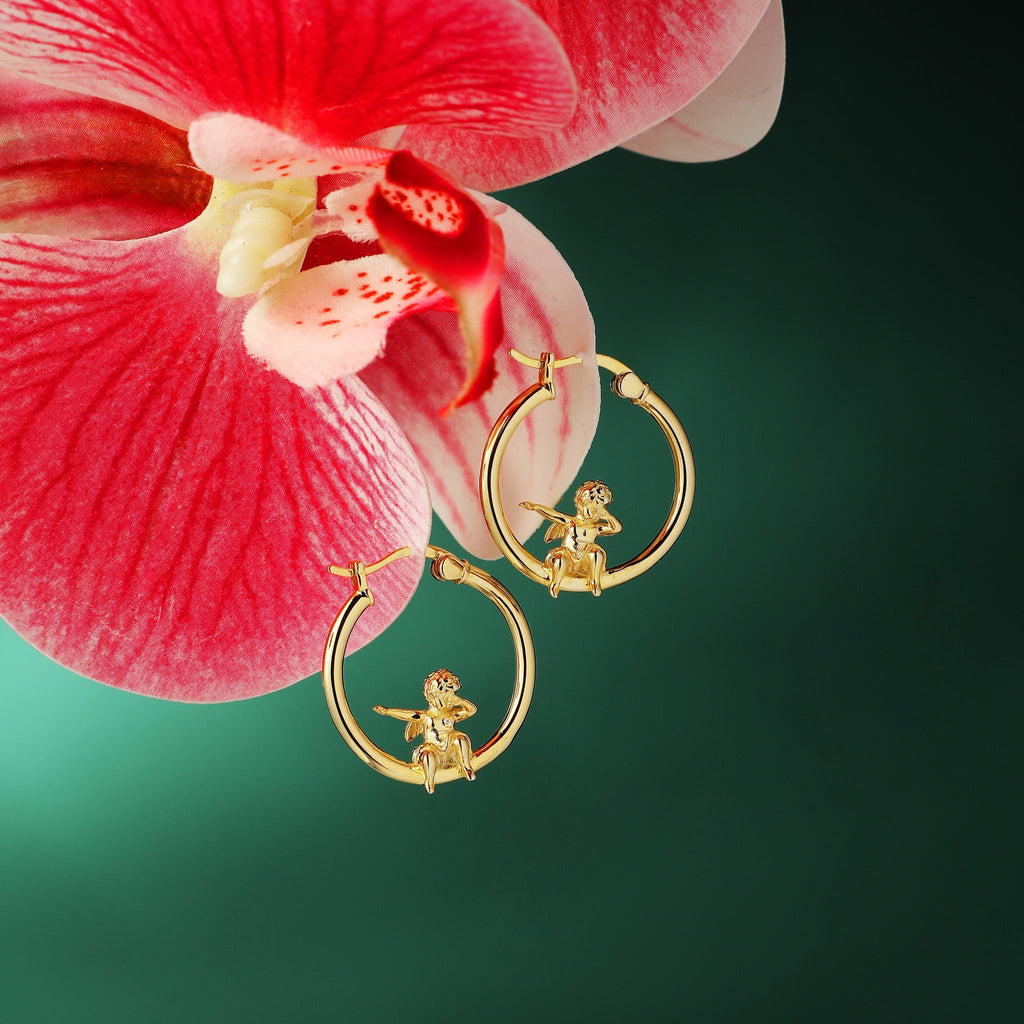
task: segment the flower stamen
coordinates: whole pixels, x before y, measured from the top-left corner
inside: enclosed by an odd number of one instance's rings
[[[287,214],[269,205],[254,205],[246,208],[237,219],[228,240],[220,254],[220,269],[216,286],[219,293],[227,297],[238,297],[256,292],[269,279],[265,263],[276,252],[292,241],[292,220]]]
[[[220,239],[227,239],[220,245],[219,270],[216,287],[221,295],[232,298],[255,294],[272,281],[298,273],[313,233],[311,216],[315,207],[316,184],[314,179],[300,182],[296,181],[245,188],[218,180],[205,219],[213,226],[219,222]]]

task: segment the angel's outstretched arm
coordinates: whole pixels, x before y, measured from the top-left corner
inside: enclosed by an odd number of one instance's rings
[[[519,505],[526,509],[537,513],[555,523],[565,525],[572,521],[573,517],[543,505],[527,501],[522,501]]]
[[[393,708],[377,705],[372,708],[376,713],[404,721],[414,721],[419,719],[423,715],[421,711],[397,708]]]

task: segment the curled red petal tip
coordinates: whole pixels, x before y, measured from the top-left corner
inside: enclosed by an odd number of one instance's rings
[[[389,161],[383,182],[375,190],[368,207],[384,249],[449,293],[458,308],[460,328],[466,345],[466,377],[460,393],[440,411],[443,416],[485,392],[494,376],[493,360],[503,336],[499,286],[504,267],[504,240],[500,227],[471,196],[434,168],[405,151],[398,151]]]

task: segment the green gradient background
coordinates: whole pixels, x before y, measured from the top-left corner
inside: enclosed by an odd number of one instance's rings
[[[851,7],[788,3],[789,76],[779,123],[756,151],[725,164],[685,168],[617,152],[509,197],[562,250],[590,297],[603,350],[627,360],[675,405],[695,447],[699,487],[691,521],[671,557],[642,579],[599,600],[568,594],[556,604],[504,565],[495,571],[521,598],[539,643],[536,703],[515,745],[473,785],[449,784],[431,799],[361,767],[333,730],[317,677],[258,701],[215,707],[172,706],[80,681],[3,630],[0,634],[0,1017],[6,1022],[435,1020],[615,1022],[649,1016],[720,1022],[1012,1020],[1024,959],[1020,890],[1021,688],[1020,175],[1002,140],[1016,78],[984,30],[933,14],[929,27],[888,7],[884,24]],[[508,654],[507,634],[485,602],[428,580],[399,624],[349,666],[368,693],[448,663],[466,680],[489,681]],[[588,470],[612,483],[626,528],[647,536],[667,502],[669,466],[656,426],[625,403],[608,402]],[[401,727],[379,723],[397,745]]]

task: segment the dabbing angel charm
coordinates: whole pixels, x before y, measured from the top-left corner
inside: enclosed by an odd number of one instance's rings
[[[601,480],[586,481],[575,493],[575,514],[566,513],[525,499],[519,505],[551,521],[544,541],[559,541],[542,562],[528,551],[512,533],[503,508],[499,484],[503,457],[514,433],[531,412],[545,402],[555,400],[554,370],[583,362],[579,356],[556,359],[548,352],[535,360],[512,349],[511,357],[539,370],[539,381],[522,392],[502,413],[490,432],[483,454],[480,473],[480,498],[489,532],[504,556],[524,575],[547,586],[553,598],[564,590],[587,591],[598,597],[603,591],[639,576],[661,559],[680,536],[692,507],[695,475],[692,452],[683,427],[669,406],[627,366],[612,357],[597,355],[597,365],[613,373],[612,392],[646,411],[657,422],[668,443],[674,466],[675,485],[671,507],[661,530],[638,556],[614,568],[607,567],[607,556],[599,542],[601,538],[622,532],[622,523],[606,508],[612,501],[612,489]]]
[[[522,507],[538,513],[553,523],[545,533],[544,542],[561,541],[560,545],[548,552],[544,563],[550,574],[549,592],[556,598],[565,576],[586,580],[594,596],[600,596],[607,559],[605,552],[596,542],[599,537],[621,532],[621,522],[605,509],[612,499],[611,489],[601,481],[588,481],[577,490],[575,496],[576,515],[569,515],[530,501],[519,502]]]
[[[459,695],[461,684],[458,676],[444,668],[428,674],[422,688],[426,708],[412,709],[375,705],[373,711],[406,723],[405,741],[420,740],[407,762],[380,749],[366,736],[351,710],[345,688],[344,660],[347,644],[357,620],[375,601],[367,577],[412,552],[406,546],[369,565],[357,560],[345,568],[331,565],[330,572],[352,579],[354,590],[339,612],[331,628],[324,652],[323,681],[329,709],[336,727],[350,748],[369,766],[392,779],[422,785],[432,794],[437,784],[459,779],[474,780],[477,772],[506,750],[525,719],[532,697],[535,675],[535,652],[529,628],[520,606],[504,587],[485,572],[442,549],[428,546],[424,555],[431,560],[431,574],[436,580],[464,584],[486,596],[499,609],[511,633],[517,660],[512,696],[505,716],[497,730],[485,743],[474,749],[468,735],[461,728],[462,723],[476,713],[476,705]]]
[[[477,778],[473,766],[473,749],[468,736],[456,728],[456,724],[476,713],[476,706],[465,699],[459,699],[455,696],[461,685],[458,677],[446,669],[440,669],[427,676],[423,687],[427,708],[418,710],[392,708],[376,705],[373,709],[376,713],[407,722],[404,737],[407,742],[421,736],[424,741],[412,751],[412,762],[421,768],[427,793],[433,793],[438,768],[457,768],[469,782]]]

